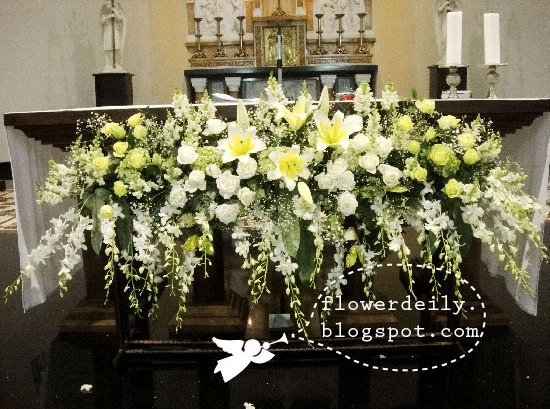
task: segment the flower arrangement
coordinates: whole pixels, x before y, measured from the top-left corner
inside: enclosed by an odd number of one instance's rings
[[[327,249],[333,252],[333,267],[324,274],[326,295],[338,295],[346,282],[342,274],[347,268],[361,271],[365,295],[371,298],[375,264],[395,252],[412,283],[411,254],[403,233],[406,226],[415,232],[424,266],[432,270],[434,295],[438,293],[440,283],[434,276],[439,265],[456,284],[456,297],[460,297],[462,256],[475,236],[497,254],[507,270],[529,291],[528,274],[515,260],[517,234],[526,234],[534,246],[546,253],[538,229],[531,223],[533,212],[540,210],[536,201],[521,190],[525,175],[513,164],[498,160],[502,138],[480,117],[469,123],[450,115],[439,115],[432,100],[401,101],[390,82],[377,102],[366,82],[357,88],[351,112],[333,111],[325,89],[317,104],[304,89],[294,104],[288,102],[275,78],[270,78],[261,101],[250,111],[239,101],[236,120],[229,122],[217,117],[215,107],[207,94],[197,106],[177,91],[173,99],[173,111],[162,123],[144,113],[135,114],[124,123],[113,123],[100,115],[79,126],[79,138],[71,149],[67,164],[49,163],[49,177],[40,190],[40,200],[51,204],[74,197],[79,205],[53,221],[53,225],[32,253],[21,274],[28,274],[44,259],[57,252],[63,252],[58,280],[63,293],[85,246],[85,231],[90,231],[93,250],[106,254],[105,277],[107,291],[115,274],[123,274],[127,281],[126,291],[131,306],[139,312],[141,299],[148,298],[155,309],[160,287],[169,286],[179,294],[178,319],[181,323],[192,281],[200,268],[205,274],[213,251],[213,229],[229,231],[243,267],[250,272],[248,284],[254,302],[268,290],[266,276],[273,273],[282,275],[297,327],[304,329],[309,325],[301,305],[301,290],[314,285]],[[21,276],[6,292],[14,292],[20,282]]]

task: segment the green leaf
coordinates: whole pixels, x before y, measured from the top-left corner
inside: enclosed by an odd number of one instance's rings
[[[124,197],[119,202],[124,218],[117,218],[115,226],[116,232],[116,236],[117,244],[120,250],[125,250],[131,255],[133,251],[132,232],[133,234],[133,223],[132,214],[129,203]]]
[[[283,221],[281,225],[282,229],[282,239],[284,244],[287,251],[292,257],[296,257],[300,244],[300,224],[299,220],[296,216],[292,215],[288,219]]]
[[[314,236],[312,232],[308,230],[306,222],[302,220],[299,224],[300,226],[300,238],[299,247],[295,258],[298,265],[298,273],[302,283],[309,283],[316,266],[315,253]]]

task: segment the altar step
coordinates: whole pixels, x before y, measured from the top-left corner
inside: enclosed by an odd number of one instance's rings
[[[101,300],[96,300],[82,299],[59,324],[59,333],[116,333],[115,309],[113,304],[106,304]]]

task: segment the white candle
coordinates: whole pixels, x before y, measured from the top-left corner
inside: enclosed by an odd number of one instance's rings
[[[447,12],[447,27],[446,60],[446,65],[451,66],[457,66],[461,65],[462,39],[462,11],[456,12]]]
[[[484,13],[484,37],[485,59],[485,65],[495,65],[500,64],[500,42],[499,19],[499,13]]]

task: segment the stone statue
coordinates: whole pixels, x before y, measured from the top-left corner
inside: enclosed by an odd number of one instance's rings
[[[459,6],[458,2],[455,0],[436,0],[435,15],[435,29],[437,48],[438,52],[439,64],[444,64],[445,62],[446,43],[447,27],[447,13],[458,10]]]
[[[220,31],[223,36],[221,40],[225,41],[238,39],[239,29],[239,24],[236,17],[244,14],[244,4],[243,0],[195,0],[194,6],[195,16],[202,18],[200,25],[203,36],[203,40],[208,41],[212,41],[216,39],[215,35],[217,31],[217,27],[215,17],[223,17],[220,26]]]
[[[105,57],[105,63],[104,72],[123,72],[125,71],[121,64],[125,39],[126,25],[125,19],[122,7],[119,0],[104,0],[101,10],[101,21],[103,36],[103,45]]]

